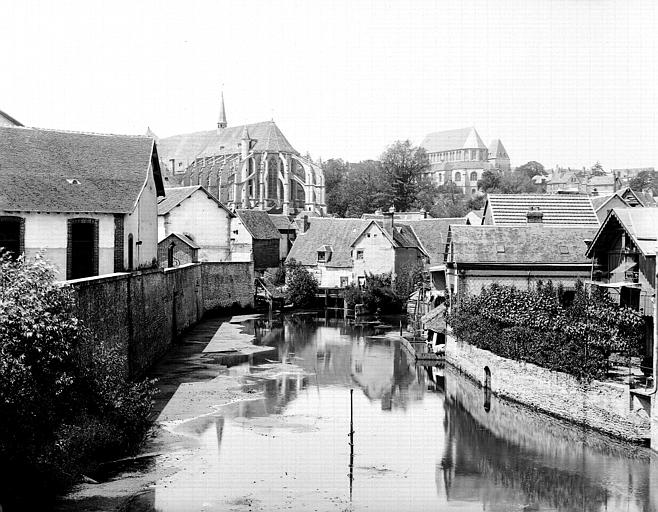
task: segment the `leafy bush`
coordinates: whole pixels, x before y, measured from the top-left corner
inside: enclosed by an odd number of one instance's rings
[[[286,302],[297,307],[303,307],[312,305],[315,301],[318,290],[319,284],[316,278],[303,266],[294,260],[292,260],[286,263]]]
[[[495,284],[483,289],[479,296],[466,296],[448,316],[448,320],[456,336],[461,340],[504,357],[533,363],[557,371],[569,373],[583,379],[601,378],[607,370],[609,357],[612,352],[623,352],[629,355],[637,355],[642,340],[644,321],[641,315],[629,308],[617,306],[603,290],[597,289],[588,294],[581,282],[577,283],[573,299],[567,295],[561,285],[555,286],[549,281],[546,285],[539,283],[536,289],[525,291]]]
[[[352,308],[357,304],[363,304],[363,294],[361,288],[355,285],[356,284],[352,284],[343,289],[343,297],[347,307]]]
[[[74,315],[74,299],[69,289],[55,284],[53,268],[39,257],[29,263],[21,257],[15,261],[4,255],[0,255],[0,419],[0,458],[3,462],[3,474],[0,480],[0,502],[6,503],[7,496],[19,494],[25,481],[25,491],[39,497],[39,485],[48,491],[70,483],[100,457],[113,456],[135,449],[143,439],[149,427],[148,417],[152,407],[154,387],[152,382],[130,382],[124,374],[120,354],[116,349],[95,348],[92,335]]]

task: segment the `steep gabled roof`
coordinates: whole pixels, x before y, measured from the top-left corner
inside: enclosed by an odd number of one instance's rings
[[[251,235],[254,240],[263,240],[280,239],[281,236],[278,230],[273,223],[268,213],[262,210],[248,209],[240,209],[235,212]]]
[[[601,244],[605,244],[612,230],[616,229],[615,224],[621,226],[632,239],[637,247],[643,252],[645,256],[656,256],[656,246],[658,242],[658,208],[613,208],[608,214],[595,236],[587,252],[587,257],[592,257],[597,249],[601,249]],[[616,233],[612,233],[612,238],[616,238]]]
[[[429,256],[431,265],[443,262],[445,245],[450,224],[463,225],[466,223],[466,218],[461,218],[440,218],[404,221],[399,221],[399,224],[403,224],[410,227],[414,232],[424,252]]]
[[[169,213],[174,208],[180,204],[198,190],[201,190],[208,198],[212,200],[220,207],[228,212],[231,217],[235,216],[231,211],[203,186],[197,185],[195,186],[165,188],[166,196],[158,200],[158,215],[163,215]]]
[[[0,210],[15,211],[125,213],[132,212],[148,179],[149,171],[153,172],[157,196],[164,196],[164,190],[155,143],[151,138],[142,136],[108,135],[16,127],[0,127]]]
[[[426,136],[421,145],[428,153],[432,153],[455,150],[466,149],[488,149],[478,134],[474,127],[465,128],[431,133]]]
[[[571,226],[590,226],[598,228],[599,222],[589,196],[572,194],[489,194],[486,202],[484,214],[491,213],[494,225],[510,225],[527,224],[527,213],[531,206],[540,208],[543,215],[543,224]]]
[[[489,158],[508,158],[507,152],[502,143],[499,139],[494,139],[490,144],[488,150],[489,154]]]
[[[318,217],[311,219],[310,228],[304,233],[299,233],[288,256],[287,262],[293,259],[307,266],[317,266],[317,248],[323,245],[332,245],[333,251],[331,259],[326,265],[327,267],[352,268],[351,246],[358,235],[369,225],[371,221],[360,219],[324,218]]]
[[[197,244],[187,236],[185,234],[174,232],[164,236],[158,241],[158,245],[159,244],[166,240],[170,238],[176,238],[178,239],[193,249],[200,249],[199,245]]]
[[[160,139],[159,146],[162,157],[166,160],[174,159],[188,162],[192,162],[195,158],[234,154],[240,154],[243,132],[246,131],[251,141],[250,150],[298,154],[285,137],[274,121],[267,121],[258,123],[228,127],[221,130],[212,130],[172,136]]]
[[[598,229],[591,227],[578,227],[548,226],[540,224],[532,224],[523,226],[464,226],[454,225],[450,226],[448,240],[453,252],[452,261],[458,265],[471,264],[520,264],[535,265],[566,264],[587,265],[591,263],[587,258],[585,241],[593,238]]]

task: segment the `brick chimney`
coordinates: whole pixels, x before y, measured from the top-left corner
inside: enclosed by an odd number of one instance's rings
[[[391,206],[388,212],[384,212],[383,214],[384,216],[384,220],[383,225],[385,230],[390,233],[393,233],[394,223],[394,214],[395,210],[394,206]]]
[[[302,219],[302,233],[303,233],[307,232],[309,228],[309,224],[308,215],[304,215]]]
[[[543,213],[539,207],[535,206],[531,206],[527,212],[526,216],[528,224],[533,223],[543,223]]]

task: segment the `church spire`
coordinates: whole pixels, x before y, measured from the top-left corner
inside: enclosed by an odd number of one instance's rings
[[[222,89],[221,96],[221,100],[219,118],[217,125],[218,130],[221,130],[227,127],[227,123],[226,116],[224,101],[223,91]]]

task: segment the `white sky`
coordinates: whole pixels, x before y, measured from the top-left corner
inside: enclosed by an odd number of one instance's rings
[[[229,126],[274,118],[296,150],[326,159],[338,156],[353,161],[378,157],[387,145],[400,138],[419,143],[428,132],[474,125],[487,145],[492,138],[501,138],[515,166],[534,159],[547,166],[591,166],[597,159],[606,167],[658,167],[657,115],[658,54],[656,40],[658,1],[543,0],[495,1],[225,1],[12,1],[4,1],[0,10],[0,41],[2,69],[0,81],[0,108],[29,126],[116,133],[143,133],[149,125],[160,137],[216,127],[220,89],[223,82]]]

